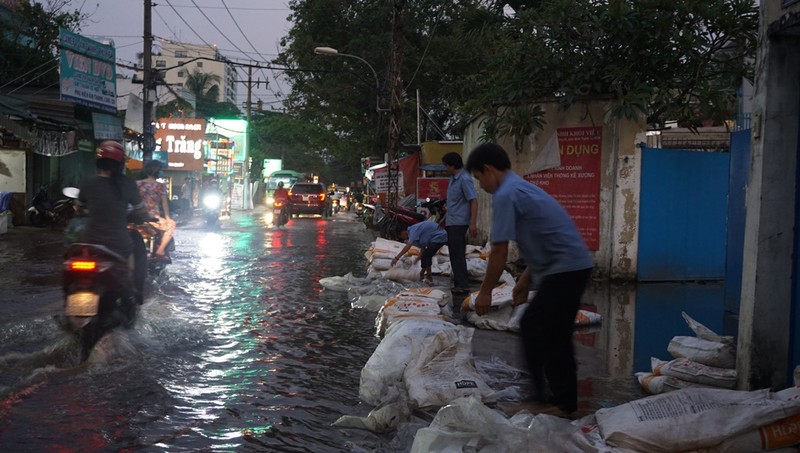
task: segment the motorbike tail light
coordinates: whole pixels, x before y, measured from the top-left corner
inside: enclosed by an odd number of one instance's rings
[[[275,201],[274,203],[274,207],[278,207],[278,208],[283,206],[283,202],[279,201]]]
[[[93,260],[73,260],[68,263],[69,270],[76,271],[93,272],[97,270],[97,262]]]

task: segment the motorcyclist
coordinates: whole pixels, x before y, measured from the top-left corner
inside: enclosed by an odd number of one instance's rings
[[[164,164],[156,160],[147,161],[141,173],[141,179],[136,182],[141,197],[149,213],[149,217],[157,220],[149,223],[162,232],[161,240],[155,253],[156,258],[167,260],[166,249],[174,233],[176,226],[175,221],[170,216],[167,187],[156,179],[160,176]]]
[[[277,187],[275,190],[273,195],[273,199],[277,202],[277,201],[281,201],[284,203],[285,209],[290,209],[290,199],[288,190],[284,187],[284,183],[282,181],[278,183]]]
[[[127,259],[128,265],[126,271],[130,279],[134,268],[133,254],[134,246],[133,240],[127,227],[128,221],[128,205],[132,206],[135,214],[146,218],[148,214],[135,182],[124,175],[125,155],[124,147],[118,142],[109,140],[98,144],[96,158],[97,175],[85,178],[81,183],[77,203],[88,211],[88,218],[82,237],[82,241],[103,246]]]

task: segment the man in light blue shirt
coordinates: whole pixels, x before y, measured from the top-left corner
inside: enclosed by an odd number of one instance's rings
[[[524,303],[535,279],[538,291],[523,315],[520,327],[525,354],[534,385],[534,397],[540,405],[530,409],[534,413],[548,412],[554,415],[567,415],[577,410],[577,368],[574,357],[572,338],[575,317],[594,264],[591,256],[573,220],[557,201],[540,188],[526,181],[512,171],[508,155],[502,147],[492,142],[477,146],[469,155],[466,168],[479,182],[481,188],[492,195],[492,216],[491,249],[485,277],[475,302],[475,310],[480,315],[487,313],[491,305],[492,290],[502,274],[507,258],[509,241],[516,241],[527,266],[513,290],[514,305]],[[551,395],[547,396],[547,382]]]
[[[409,227],[405,230],[401,231],[400,236],[406,241],[406,245],[396,257],[392,260],[391,265],[394,266],[397,262],[411,247],[415,245],[421,248],[421,265],[420,280],[426,280],[429,285],[433,285],[432,272],[432,259],[439,249],[447,243],[448,239],[447,233],[440,228],[438,224],[432,221],[422,221]]]
[[[447,191],[445,225],[448,237],[448,248],[451,265],[451,273],[453,281],[453,292],[458,294],[470,292],[465,253],[466,247],[466,235],[475,236],[477,232],[476,224],[477,212],[477,196],[472,178],[463,168],[463,162],[461,157],[458,153],[452,152],[443,156],[442,161],[447,171],[451,175]]]

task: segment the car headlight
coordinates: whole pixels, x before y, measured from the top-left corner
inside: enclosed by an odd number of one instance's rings
[[[221,197],[217,194],[209,194],[204,196],[203,200],[203,204],[205,208],[212,209],[216,209],[220,207],[221,203]]]

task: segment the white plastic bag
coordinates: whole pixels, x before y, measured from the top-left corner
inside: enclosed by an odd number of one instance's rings
[[[669,343],[667,350],[675,358],[686,358],[702,364],[714,367],[732,369],[736,367],[736,352],[734,344],[706,340],[701,338],[688,336],[675,336]]]

